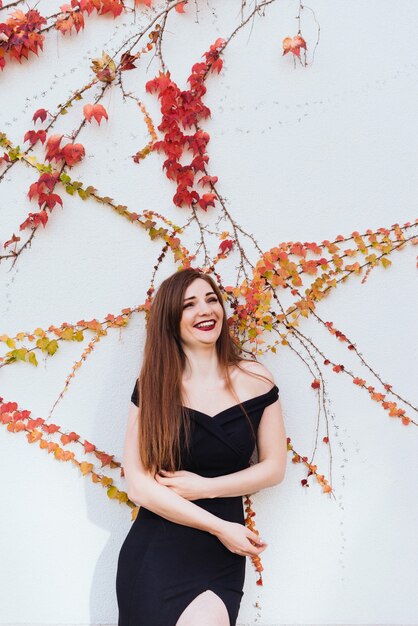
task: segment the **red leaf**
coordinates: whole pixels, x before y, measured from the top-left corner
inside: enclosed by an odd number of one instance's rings
[[[121,70],[123,71],[127,70],[136,69],[134,62],[136,59],[136,57],[128,53],[124,53],[121,58]]]
[[[214,184],[218,181],[218,177],[216,176],[211,176],[205,175],[201,177],[197,182],[203,186],[206,185],[211,186],[209,185]]]
[[[211,67],[211,71],[213,71],[217,70],[218,74],[219,74],[222,68],[223,64],[223,63],[222,59],[218,58],[217,60],[213,62]]]
[[[210,193],[206,193],[208,194],[203,194],[203,195],[198,202],[199,205],[202,209],[206,211],[208,206],[216,206],[214,205],[214,201],[216,198],[216,194]]]
[[[101,467],[103,467],[109,464],[113,460],[114,456],[115,455],[109,455],[103,452],[102,453],[98,453],[97,450],[95,453],[97,458],[99,458],[102,464]]]
[[[41,193],[39,196],[38,202],[39,206],[45,205],[51,210],[53,209],[56,203],[58,203],[62,206],[63,205],[62,200],[60,196],[56,194],[49,194]]]
[[[36,144],[39,139],[43,145],[44,144],[46,139],[46,131],[44,130],[35,131],[33,130],[29,130],[31,131],[27,131],[24,137],[24,142],[29,141],[32,146]]]
[[[185,3],[180,3],[175,6],[175,10],[180,13],[185,13]]]
[[[36,124],[37,119],[39,118],[42,122],[45,121],[46,118],[48,113],[46,109],[40,108],[42,109],[38,109],[33,116],[33,120]]]
[[[147,92],[152,93],[155,91],[159,91],[161,95],[172,83],[169,71],[165,73],[160,71],[158,77],[151,80],[146,83],[145,87]]]
[[[41,175],[38,181],[38,184],[42,184],[46,186],[50,191],[52,191],[59,177],[59,172],[57,171],[52,172],[54,173],[48,173],[46,172]]]
[[[13,412],[17,410],[18,406],[16,402],[7,402],[9,403],[4,403],[0,408],[0,413]]]
[[[113,17],[115,18],[121,14],[124,6],[119,0],[102,0],[101,8],[100,10],[100,14],[112,13]]]
[[[221,254],[225,254],[228,250],[232,250],[233,246],[233,241],[231,240],[223,240],[219,246],[219,247],[221,250]]]
[[[75,144],[67,143],[62,149],[62,158],[64,158],[68,166],[71,167],[82,160],[85,155],[85,150],[82,144]]]
[[[50,136],[46,144],[47,150],[45,158],[50,161],[55,158],[56,162],[62,158],[61,152],[60,145],[63,135],[57,135],[59,134]]]
[[[20,241],[20,237],[19,237],[14,234],[13,234],[11,239],[5,242],[3,246],[5,250],[10,244]]]
[[[210,46],[210,50],[213,50],[218,48],[222,46],[225,44],[225,40],[223,38],[219,38]]]

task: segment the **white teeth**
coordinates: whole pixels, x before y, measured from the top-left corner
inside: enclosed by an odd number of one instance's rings
[[[196,327],[202,327],[211,326],[215,324],[215,322],[213,321],[208,321],[210,322],[205,322],[197,324]]]

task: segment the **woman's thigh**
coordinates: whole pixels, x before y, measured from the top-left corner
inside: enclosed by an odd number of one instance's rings
[[[184,610],[175,626],[196,626],[197,623],[200,626],[229,626],[229,616],[225,605],[222,599],[211,590],[206,590],[197,596]]]

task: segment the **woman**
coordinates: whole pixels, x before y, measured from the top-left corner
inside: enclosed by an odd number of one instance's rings
[[[120,626],[235,626],[243,591],[246,556],[258,556],[267,546],[258,535],[245,526],[242,496],[279,483],[284,479],[287,451],[286,438],[277,387],[270,372],[258,362],[242,359],[240,349],[230,334],[221,292],[211,277],[192,268],[177,272],[163,281],[154,298],[149,316],[142,368],[132,396],[124,447],[123,464],[129,498],[141,507],[119,553],[116,585]],[[258,463],[249,466],[256,445],[258,452]]]

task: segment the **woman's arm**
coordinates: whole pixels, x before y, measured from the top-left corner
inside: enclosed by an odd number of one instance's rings
[[[257,433],[257,442],[259,462],[253,466],[237,472],[211,478],[205,478],[191,472],[184,471],[172,472],[164,472],[162,476],[156,476],[156,480],[181,496],[191,500],[199,498],[233,497],[256,492],[264,488],[279,484],[284,478],[286,469],[287,453],[287,442],[282,411],[280,401],[278,400],[265,408]]]
[[[208,497],[229,497],[254,493],[264,488],[270,487],[282,482],[285,476],[287,456],[287,441],[281,405],[279,400],[265,408],[257,433],[257,443],[259,462],[248,468],[231,474],[210,478]]]
[[[165,486],[159,484],[152,475],[144,469],[139,453],[138,444],[138,422],[139,412],[138,407],[131,403],[128,419],[124,448],[123,461],[124,473],[127,484],[128,497],[139,506],[143,506],[172,522],[196,528],[210,533],[216,536],[230,551],[243,556],[257,556],[268,546],[252,530],[244,525],[224,520],[214,515],[177,494]]]
[[[138,425],[139,409],[131,402],[128,418],[124,447],[123,460],[124,474],[127,485],[128,497],[136,504],[144,507],[169,520],[183,525],[190,526],[215,534],[221,530],[223,520],[208,512],[177,494],[163,485],[158,484],[150,472],[145,471],[141,461],[138,448]]]

